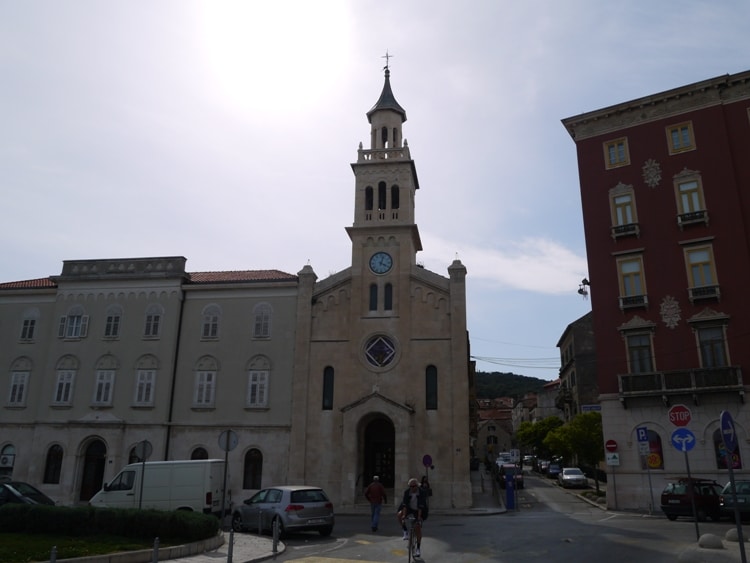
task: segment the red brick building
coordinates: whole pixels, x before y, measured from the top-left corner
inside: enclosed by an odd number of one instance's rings
[[[605,438],[618,442],[618,464],[608,468],[617,472],[617,495],[608,495],[610,506],[616,497],[621,508],[658,508],[659,493],[667,477],[686,473],[684,454],[671,443],[675,427],[668,419],[670,406],[684,403],[693,415],[687,428],[696,437],[689,455],[693,475],[729,481],[718,427],[721,410],[728,410],[736,421],[740,439],[732,461],[738,473],[749,471],[748,437],[750,413],[744,402],[745,387],[750,381],[750,101],[750,72],[722,76],[562,120],[576,144],[597,358],[597,382],[600,394]],[[638,445],[643,428],[647,430],[648,446]]]

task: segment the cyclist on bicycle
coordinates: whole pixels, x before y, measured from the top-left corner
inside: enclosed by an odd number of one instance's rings
[[[417,539],[417,548],[414,554],[417,558],[421,556],[422,522],[427,516],[427,504],[426,493],[420,486],[417,478],[411,478],[408,482],[408,489],[404,492],[402,502],[397,513],[398,520],[404,532],[403,539],[408,540],[408,531],[405,522],[408,515],[413,514],[416,519],[414,528]]]

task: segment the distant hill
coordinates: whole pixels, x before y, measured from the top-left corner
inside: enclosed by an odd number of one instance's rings
[[[478,399],[492,399],[502,397],[513,397],[518,399],[528,392],[539,392],[549,381],[537,378],[510,373],[490,372],[492,373],[476,371],[476,393]]]

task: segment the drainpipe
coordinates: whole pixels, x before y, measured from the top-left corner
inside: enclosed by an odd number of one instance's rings
[[[176,343],[174,348],[172,381],[171,383],[169,405],[164,456],[164,460],[168,460],[171,440],[171,433],[173,414],[175,390],[178,368],[178,364],[183,318],[185,302],[185,291],[182,283],[179,289],[181,290]]]

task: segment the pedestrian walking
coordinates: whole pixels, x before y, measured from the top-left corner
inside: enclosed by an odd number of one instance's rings
[[[368,485],[364,491],[365,498],[370,502],[371,508],[371,528],[373,532],[377,532],[382,505],[387,502],[387,498],[385,489],[379,479],[379,476],[375,475],[372,482]]]

